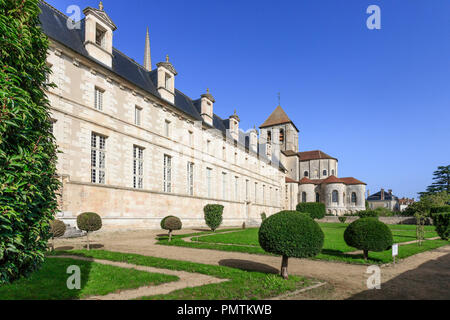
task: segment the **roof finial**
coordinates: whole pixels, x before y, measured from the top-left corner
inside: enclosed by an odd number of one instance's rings
[[[279,91],[278,96],[278,105],[281,106],[281,94]]]
[[[207,92],[209,95],[210,91],[209,88],[207,88]]]
[[[166,61],[168,64],[169,60],[169,55],[167,53],[166,57]]]
[[[234,109],[234,115],[237,115],[236,109]]]
[[[99,10],[103,11],[104,9],[103,3],[104,2],[100,1],[99,6]]]

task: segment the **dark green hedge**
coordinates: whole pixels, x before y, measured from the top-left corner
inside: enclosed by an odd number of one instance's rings
[[[355,221],[348,226],[344,233],[344,239],[347,245],[361,250],[374,251],[378,252],[387,250],[393,243],[393,237],[391,231],[387,225],[372,217],[362,218]]]
[[[262,224],[259,231],[259,242],[261,246],[265,251],[283,256],[301,258],[312,257],[320,253],[324,242],[324,235],[318,223],[313,220],[308,214],[295,211],[282,211],[267,218]]]
[[[0,155],[0,285],[12,282],[24,276],[28,276],[42,265],[50,236],[50,224],[58,210],[57,195],[60,185],[56,172],[57,148],[51,129],[50,104],[43,90],[51,86],[46,83],[46,74],[52,73],[46,63],[49,41],[40,28],[38,0],[0,0]]]
[[[92,212],[81,213],[77,218],[77,225],[80,230],[88,232],[92,232],[100,230],[102,227],[102,221],[101,217],[97,214]]]
[[[324,218],[326,213],[326,209],[325,204],[321,203],[299,203],[296,208],[296,211],[300,212],[307,213],[314,219],[320,219]]]
[[[374,210],[363,210],[365,211],[360,211],[356,214],[361,218],[369,218],[367,217],[377,218],[378,216],[378,212]]]
[[[436,231],[443,240],[449,240],[450,236],[450,212],[447,212],[443,213],[435,213],[433,216],[433,223],[436,228]]]
[[[212,231],[214,231],[222,224],[223,218],[223,214],[224,206],[215,204],[209,204],[204,207],[204,215],[205,221],[208,227],[210,227]]]

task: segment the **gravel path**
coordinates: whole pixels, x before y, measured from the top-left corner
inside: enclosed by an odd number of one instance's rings
[[[102,296],[91,296],[83,300],[127,300],[136,299],[140,297],[150,296],[154,295],[167,294],[173,291],[189,287],[195,287],[210,284],[223,282],[227,280],[217,278],[197,273],[190,273],[182,271],[177,271],[130,264],[126,263],[75,256],[65,255],[67,256],[62,256],[48,257],[53,259],[62,258],[68,258],[76,260],[87,261],[128,269],[133,269],[153,273],[160,273],[178,276],[179,280],[155,286],[146,286],[135,289],[125,290]]]
[[[164,232],[151,230],[139,230],[135,231],[121,231],[95,234],[91,239],[99,248],[111,251],[132,253],[150,256],[215,265],[225,265],[259,271],[265,271],[280,267],[281,259],[277,257],[242,253],[156,245],[155,237]],[[450,245],[438,249],[421,253],[400,261],[395,266],[391,265],[382,267],[381,272],[382,290],[370,290],[377,293],[375,298],[385,298],[394,299],[398,297],[402,299],[413,299],[420,297],[427,299],[450,299]],[[317,279],[330,284],[323,290],[316,289],[304,295],[300,294],[290,298],[295,299],[346,299],[351,298],[366,299],[375,299],[371,295],[360,295],[367,290],[366,280],[370,275],[366,273],[368,266],[304,259],[289,259],[289,273]],[[85,239],[65,239],[56,241],[56,249],[81,249],[85,243]],[[181,233],[190,233],[196,232],[200,230],[185,230]],[[400,277],[410,272],[414,275],[406,278]],[[390,290],[383,290],[386,283]],[[317,290],[318,294],[314,295]]]

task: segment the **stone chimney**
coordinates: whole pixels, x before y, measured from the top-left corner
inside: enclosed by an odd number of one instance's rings
[[[236,111],[237,110],[234,110],[234,114],[229,117],[229,131],[231,136],[234,140],[238,140],[239,138],[239,127],[240,119],[237,114]]]
[[[380,198],[383,202],[385,199],[385,191],[382,187],[381,192],[381,198]]]
[[[206,94],[201,95],[200,110],[201,108],[201,115],[205,123],[206,123],[211,126],[213,126],[213,111],[215,100],[208,88]]]

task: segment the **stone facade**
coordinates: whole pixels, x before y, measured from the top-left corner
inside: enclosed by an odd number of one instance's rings
[[[273,127],[261,129],[261,137],[255,128],[244,133],[239,127],[239,119],[236,112],[225,121],[214,114],[214,99],[208,90],[195,101],[176,90],[176,71],[168,57],[152,71],[151,66],[141,66],[113,47],[113,32],[116,27],[103,10],[86,8],[86,27],[79,30],[54,30],[51,25],[62,24],[68,18],[43,2],[41,20],[51,42],[48,63],[52,70],[49,80],[57,86],[46,93],[50,101],[54,135],[61,152],[57,167],[62,183],[59,218],[74,226],[77,217],[81,212],[92,211],[101,214],[105,228],[159,228],[160,219],[168,215],[175,215],[181,218],[185,227],[204,226],[203,208],[206,204],[215,203],[224,205],[224,225],[259,225],[263,211],[269,216],[283,209],[295,209],[302,191],[307,190],[308,200],[313,199],[318,187],[288,182],[289,176],[298,181],[305,164],[297,159],[283,155],[284,151],[298,152],[298,130],[292,122],[279,123]],[[308,165],[337,169],[337,161],[325,164],[312,162]],[[336,212],[349,209],[340,202],[336,208],[327,202],[327,206]],[[329,185],[320,190],[322,201],[328,201]],[[339,185],[335,185],[343,193],[352,191]],[[63,43],[71,37],[74,41]],[[270,130],[271,140],[266,139]]]

